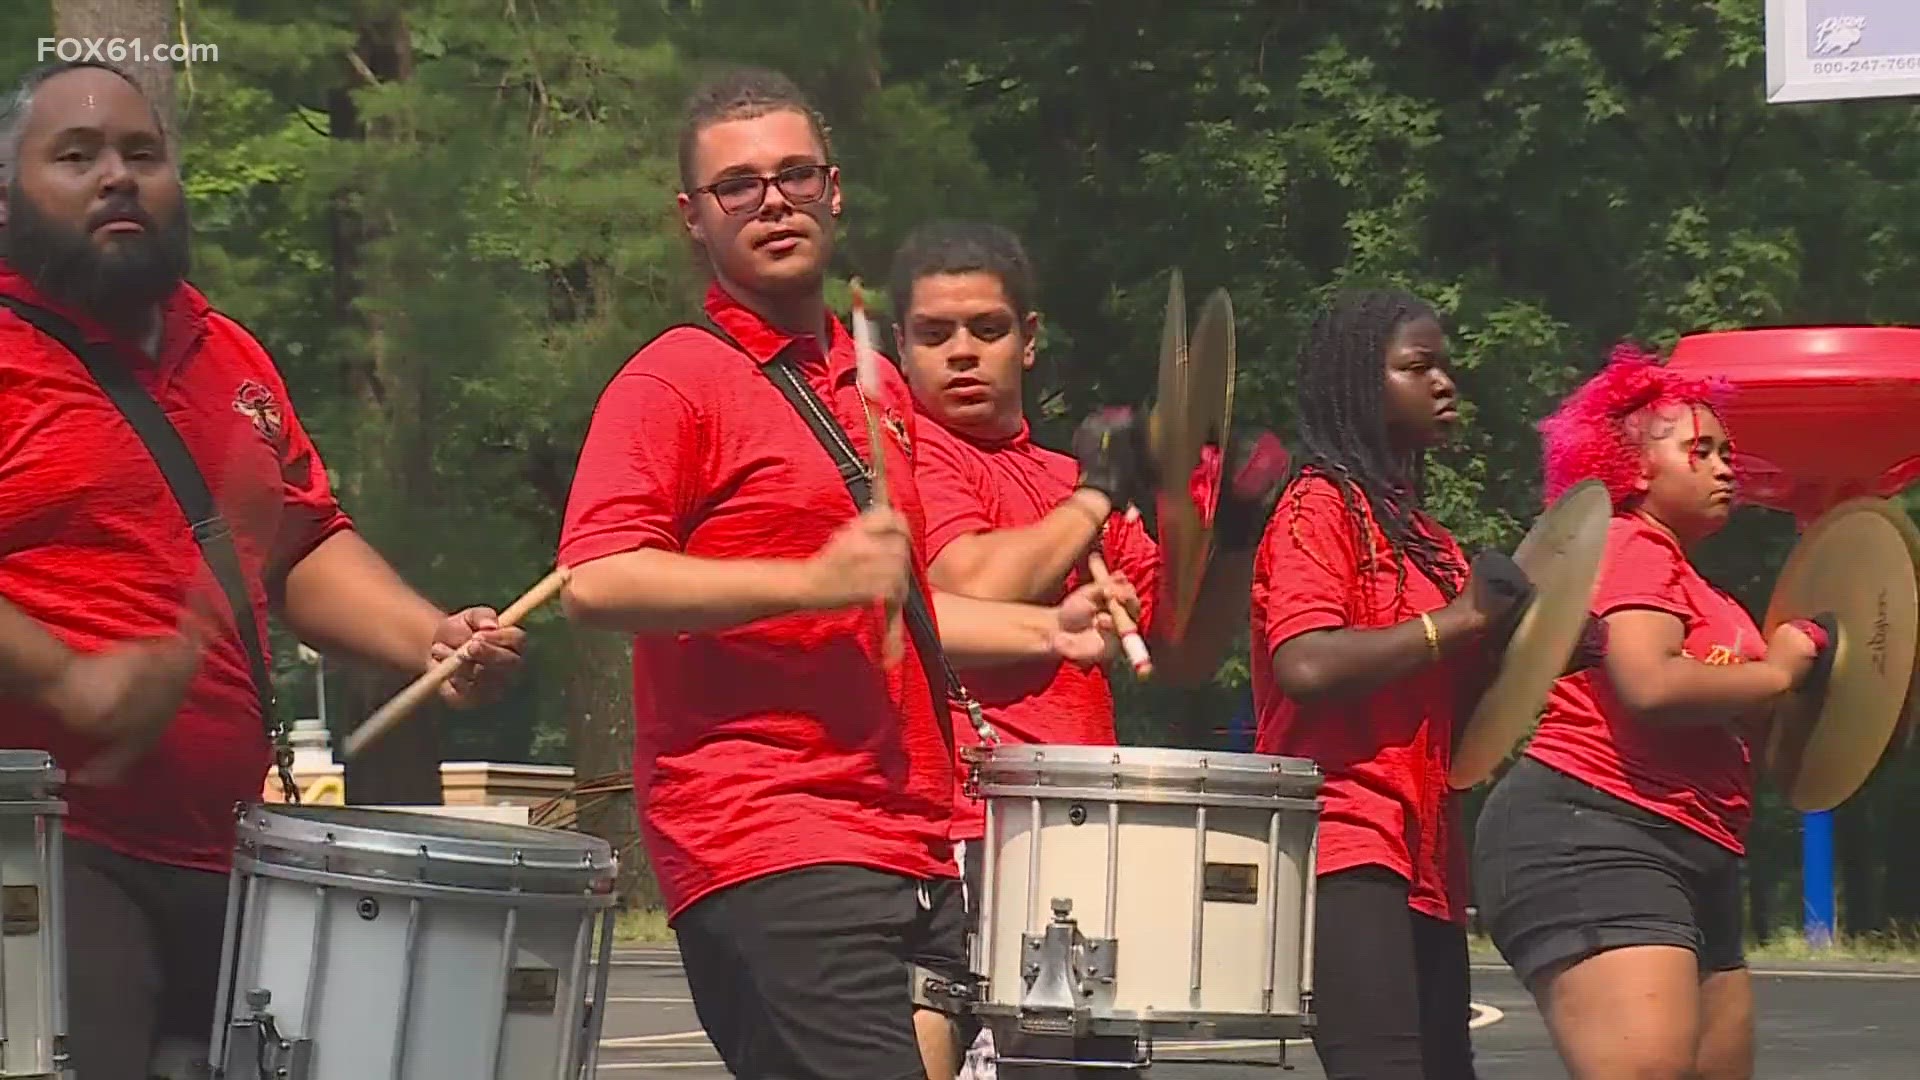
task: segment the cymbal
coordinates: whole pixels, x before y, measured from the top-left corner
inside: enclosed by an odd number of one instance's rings
[[[1899,505],[1889,500],[1873,497],[1864,497],[1845,501],[1835,506],[1831,512],[1855,509],[1863,509],[1881,515],[1898,529],[1906,540],[1916,566],[1916,576],[1920,579],[1920,528]],[[1906,707],[1895,737],[1901,749],[1909,748],[1920,730],[1920,655],[1917,655]]]
[[[1604,555],[1612,514],[1612,501],[1601,481],[1588,479],[1566,491],[1537,521],[1512,556],[1535,589],[1502,654],[1499,669],[1469,717],[1453,752],[1448,781],[1456,789],[1470,788],[1488,778],[1536,725],[1552,687],[1570,662],[1587,619]]]
[[[1207,505],[1196,503],[1192,478],[1209,441],[1225,451],[1230,426],[1236,351],[1231,301],[1224,289],[1214,291],[1203,305],[1186,353],[1179,413],[1168,415],[1168,435],[1157,463],[1163,483],[1159,499],[1160,542],[1169,578],[1171,606],[1168,634],[1173,641],[1182,639],[1195,607],[1212,548],[1212,521],[1222,483],[1209,484]]]
[[[1920,585],[1909,535],[1890,516],[1899,511],[1859,501],[1834,508],[1815,522],[1794,548],[1780,574],[1766,614],[1764,630],[1769,634],[1784,621],[1830,616],[1838,629],[1805,685],[1774,710],[1761,764],[1783,790],[1790,805],[1803,812],[1831,809],[1851,796],[1879,763],[1908,704],[1920,635]]]

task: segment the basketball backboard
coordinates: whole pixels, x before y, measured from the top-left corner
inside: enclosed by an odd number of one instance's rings
[[[1915,0],[1766,0],[1767,101],[1777,103],[1920,95],[1920,3]]]

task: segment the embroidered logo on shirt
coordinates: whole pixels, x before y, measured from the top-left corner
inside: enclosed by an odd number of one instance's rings
[[[883,427],[892,434],[910,461],[913,457],[913,447],[903,418],[893,409],[888,409],[881,422]]]
[[[241,383],[237,389],[233,404],[234,410],[249,419],[256,431],[269,443],[278,446],[284,430],[284,425],[280,405],[271,390],[258,381],[250,379]]]

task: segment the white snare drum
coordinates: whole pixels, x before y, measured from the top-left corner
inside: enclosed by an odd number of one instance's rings
[[[613,933],[616,858],[604,840],[572,832],[349,807],[254,805],[241,811],[209,1064],[226,1080],[587,1080],[592,1076],[604,1017]]]
[[[1128,747],[1000,745],[979,754],[978,783],[988,808],[973,965],[983,979],[976,1012],[1013,1021],[1028,1035],[1076,1036],[1181,1034],[1206,1038],[1284,1038],[1301,1036],[1310,1022],[1314,864],[1321,774],[1311,761],[1258,755]]]
[[[38,750],[0,749],[0,1078],[44,1078],[69,1076],[67,1057],[63,833],[66,804],[57,797],[65,777],[47,753]]]

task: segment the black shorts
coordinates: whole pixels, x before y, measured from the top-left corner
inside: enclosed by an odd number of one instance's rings
[[[1617,947],[1668,944],[1693,950],[1703,975],[1744,968],[1741,857],[1687,827],[1612,796],[1526,757],[1492,790],[1477,822],[1473,874],[1483,923],[1498,950],[1531,990],[1537,978]]]
[[[1317,881],[1313,1044],[1328,1080],[1473,1080],[1476,1076],[1471,1038],[1471,981],[1465,928],[1409,909],[1409,881],[1382,866],[1365,865],[1320,876]]]
[[[915,1033],[911,989],[916,965],[958,985],[967,986],[966,914],[959,880],[925,881],[848,865],[813,866],[753,880],[704,897],[673,921],[689,986],[700,1021],[732,1074],[745,1080],[923,1080],[925,1073]]]
[[[229,875],[139,861],[70,836],[65,839],[65,919],[68,955],[67,982],[70,1067],[80,1080],[148,1080],[150,1052],[168,1041],[205,1046],[211,1036],[224,940]]]

